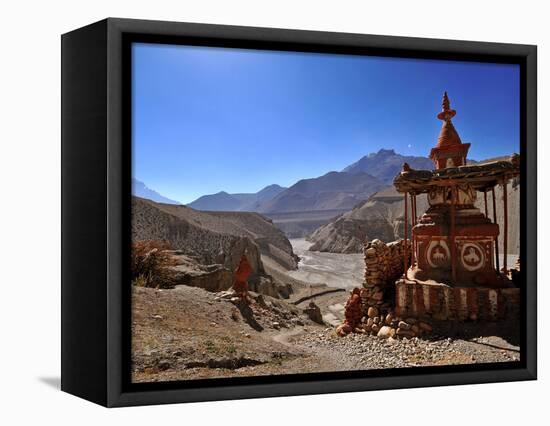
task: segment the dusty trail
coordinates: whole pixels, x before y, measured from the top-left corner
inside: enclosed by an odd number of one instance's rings
[[[303,327],[297,327],[292,329],[278,333],[272,336],[272,338],[275,342],[290,346],[296,347],[295,345],[291,344],[289,340],[293,337],[306,333],[306,329],[305,331]]]
[[[327,335],[331,333],[330,328],[323,331],[315,330],[312,334],[312,330],[302,327],[296,327],[296,328],[278,333],[272,336],[273,341],[302,352],[311,359],[314,359],[316,364],[321,367],[320,371],[333,371],[354,370],[359,368],[361,356],[354,354],[349,354],[322,344],[305,339],[308,336],[315,335],[320,338],[325,339]]]

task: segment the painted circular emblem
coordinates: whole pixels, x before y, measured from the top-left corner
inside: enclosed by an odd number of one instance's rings
[[[473,243],[466,243],[462,245],[461,253],[461,257],[462,263],[465,269],[469,271],[475,271],[480,269],[484,266],[485,262],[485,254],[483,248],[477,244]]]
[[[448,266],[450,258],[450,251],[446,241],[442,240],[435,241],[431,241],[428,246],[426,253],[426,259],[428,264],[433,268],[439,268],[443,267]]]

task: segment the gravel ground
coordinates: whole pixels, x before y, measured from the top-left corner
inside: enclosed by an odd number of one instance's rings
[[[179,286],[170,290],[159,290],[144,288],[133,288],[132,325],[132,377],[134,382],[185,380],[222,377],[253,376],[427,366],[515,361],[519,360],[518,337],[509,332],[515,330],[514,324],[461,324],[453,328],[445,327],[434,328],[440,336],[456,336],[452,338],[433,336],[427,339],[384,339],[364,334],[353,334],[343,337],[337,337],[334,327],[319,326],[306,318],[301,309],[287,302],[265,296],[261,304],[259,298],[248,307],[240,307],[220,297],[220,293],[211,293],[199,288]],[[337,293],[316,298],[321,305],[330,307],[345,298],[347,294]]]
[[[336,336],[333,329],[325,329],[323,333],[309,334],[303,334],[290,341],[294,344],[307,347],[311,350],[332,353],[331,357],[337,362],[351,363],[357,369],[400,368],[404,367],[450,365],[519,361],[519,347],[511,345],[505,340],[496,336],[474,338],[469,340],[438,337],[428,340],[416,338],[408,339],[381,339],[372,335],[354,334],[343,337]]]

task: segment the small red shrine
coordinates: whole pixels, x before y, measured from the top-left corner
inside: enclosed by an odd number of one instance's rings
[[[468,315],[468,304],[477,304],[478,295],[468,291],[471,287],[487,292],[490,297],[499,298],[498,294],[489,290],[513,287],[512,281],[508,277],[507,254],[508,226],[507,185],[510,180],[519,175],[519,156],[513,155],[509,160],[473,165],[467,165],[467,156],[470,144],[462,142],[452,122],[457,111],[451,109],[448,94],[444,92],[442,110],[437,117],[443,122],[436,146],[430,151],[430,158],[434,164],[434,170],[414,170],[404,163],[402,172],[393,180],[397,191],[404,194],[405,214],[405,223],[412,225],[412,237],[408,235],[408,226],[405,227],[405,241],[411,240],[411,254],[406,248],[404,256],[404,277],[396,283],[396,305],[400,311],[425,311],[430,305],[443,303],[448,315],[456,315],[463,308]],[[495,215],[497,207],[495,189],[498,185],[502,186],[504,218],[502,232]],[[416,208],[416,196],[426,193],[429,209],[418,219]],[[504,257],[503,268],[499,264],[499,238],[503,239]],[[475,206],[476,200],[480,193],[484,201],[484,212]],[[489,218],[487,201],[488,195],[492,198],[492,208],[493,218]],[[439,290],[442,296],[436,295]]]

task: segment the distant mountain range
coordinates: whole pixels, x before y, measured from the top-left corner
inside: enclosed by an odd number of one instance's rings
[[[168,198],[149,188],[142,182],[132,177],[132,195],[142,198],[148,199],[160,203],[181,205],[181,203],[177,201]]]
[[[186,205],[197,210],[210,211],[260,211],[262,204],[272,199],[287,189],[276,184],[272,184],[255,193],[240,193],[230,194],[224,191],[209,195],[205,195]]]
[[[362,200],[366,199],[373,193],[386,185],[377,178],[366,173],[330,172],[322,176],[315,178],[301,180],[262,205],[258,211],[265,213],[283,213],[341,209],[350,209]]]
[[[400,170],[404,162],[417,169],[432,169],[432,162],[427,158],[423,157],[405,156],[398,154],[393,150],[382,149],[375,153],[372,153],[347,167],[342,171],[331,171],[319,177],[300,180],[288,188],[284,188],[278,185],[271,185],[254,194],[230,194],[223,191],[216,194],[203,196],[187,205],[195,209],[210,211],[253,211],[266,214],[339,210],[350,210],[357,204],[365,200],[372,194],[389,185]]]
[[[343,169],[343,172],[354,173],[369,173],[387,184],[391,184],[394,178],[401,170],[403,163],[408,163],[411,168],[429,170],[433,169],[433,162],[429,159],[425,157],[415,156],[405,156],[398,154],[392,149],[381,149],[376,153],[372,153],[363,157],[358,161]]]
[[[300,180],[288,188],[273,184],[266,187],[256,193],[229,193],[225,191],[202,196],[186,205],[196,210],[205,211],[240,212],[258,212],[268,217],[289,236],[301,237],[309,234],[319,227],[331,221],[334,217],[349,211],[366,200],[372,195],[390,186],[394,177],[399,173],[404,162],[416,169],[430,169],[434,166],[428,158],[400,155],[393,150],[383,149],[365,156],[341,171],[332,171],[318,177]],[[143,183],[135,181],[141,185],[134,184],[134,195],[162,203],[179,204],[147,188]]]

